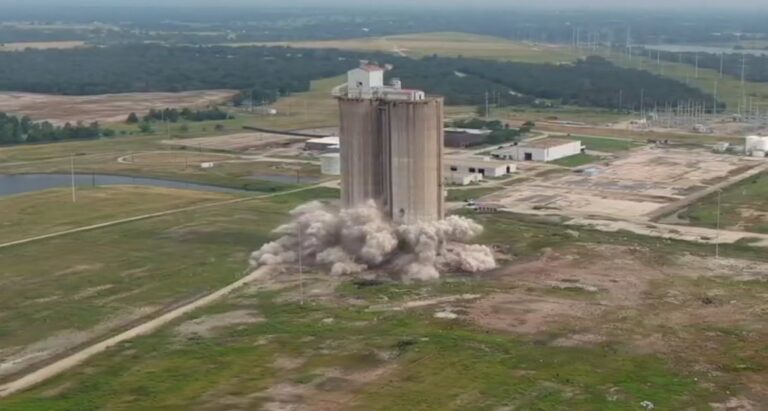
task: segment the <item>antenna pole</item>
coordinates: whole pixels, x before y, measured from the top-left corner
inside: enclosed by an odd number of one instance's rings
[[[304,295],[303,272],[303,260],[302,239],[301,226],[297,224],[298,251],[299,278],[300,292],[300,304],[304,306],[304,302],[305,298]]]
[[[72,154],[71,157],[71,184],[72,202],[76,204],[76,195],[74,167],[74,154]]]

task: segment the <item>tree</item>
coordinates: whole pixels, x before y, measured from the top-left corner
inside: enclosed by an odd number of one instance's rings
[[[126,120],[126,123],[129,124],[135,124],[139,122],[139,119],[136,113],[135,112],[131,112],[128,116]]]
[[[143,122],[138,125],[139,131],[145,134],[148,134],[152,132],[153,131],[152,127],[150,123],[145,121],[146,122]]]

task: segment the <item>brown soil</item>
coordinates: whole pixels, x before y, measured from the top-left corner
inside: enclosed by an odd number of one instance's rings
[[[59,124],[78,121],[89,122],[97,121],[103,123],[123,122],[132,111],[141,114],[147,112],[152,108],[173,107],[177,108],[192,107],[203,107],[213,103],[227,101],[236,92],[229,90],[206,90],[175,93],[132,93],[86,96],[68,96],[15,92],[0,92],[0,112],[4,112],[27,115],[35,120],[46,120]]]

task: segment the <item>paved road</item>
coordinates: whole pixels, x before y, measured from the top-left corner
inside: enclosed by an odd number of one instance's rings
[[[94,344],[6,384],[0,386],[0,398],[25,390],[72,368],[84,362],[90,358],[116,345],[139,336],[148,334],[169,323],[193,311],[209,304],[229,294],[235,290],[247,284],[266,277],[271,271],[271,267],[264,266],[237,281],[216,291],[150,320],[112,337]]]

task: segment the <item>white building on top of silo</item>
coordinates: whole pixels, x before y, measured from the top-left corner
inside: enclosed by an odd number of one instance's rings
[[[384,80],[385,69],[377,65],[371,64],[364,64],[357,68],[348,71],[346,83],[336,87],[332,91],[332,96],[354,99],[380,99],[390,101],[420,101],[425,100],[426,96],[424,91],[412,89],[403,89],[401,81],[396,78],[392,79],[389,85],[385,85]]]

